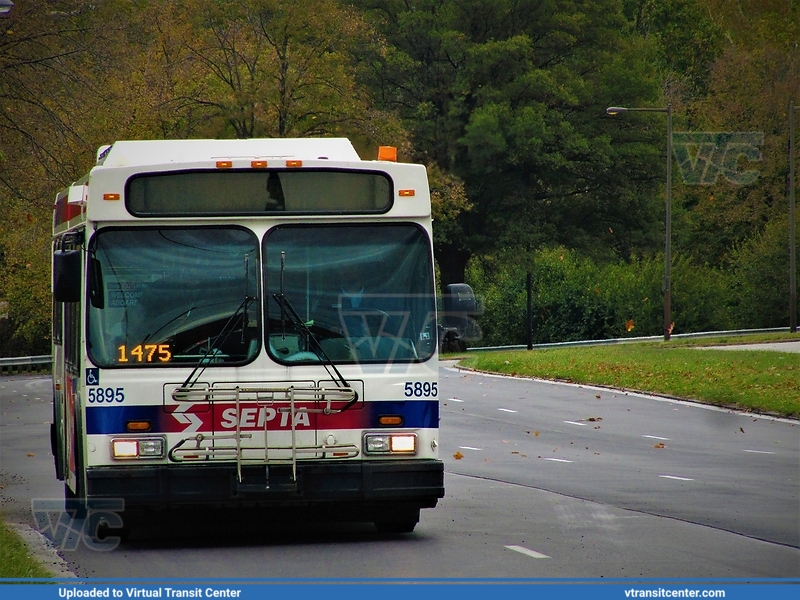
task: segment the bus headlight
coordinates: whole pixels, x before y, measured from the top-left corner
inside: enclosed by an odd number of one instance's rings
[[[367,433],[364,437],[364,450],[366,454],[416,454],[416,442],[417,438],[416,434],[410,433]]]
[[[165,440],[160,437],[154,437],[150,438],[136,438],[114,439],[111,442],[112,458],[119,459],[154,458],[163,458],[164,454]]]

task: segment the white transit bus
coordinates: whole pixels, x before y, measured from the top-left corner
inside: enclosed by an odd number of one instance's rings
[[[444,494],[443,464],[439,458],[438,349],[430,200],[425,167],[397,162],[395,149],[382,146],[377,160],[362,161],[348,139],[288,139],[120,141],[100,149],[90,173],[57,194],[54,211],[53,264],[53,357],[54,409],[51,438],[57,478],[64,480],[66,501],[91,508],[92,502],[121,501],[127,511],[187,506],[265,506],[280,521],[295,507],[350,520],[374,522],[380,532],[410,532],[417,524],[421,508],[432,508]]]

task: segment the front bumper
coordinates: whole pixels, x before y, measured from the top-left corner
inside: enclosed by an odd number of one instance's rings
[[[322,464],[297,463],[297,481],[291,479],[291,466],[245,467],[239,482],[235,463],[207,465],[152,465],[116,467],[96,467],[87,469],[87,500],[123,499],[127,508],[193,506],[319,506],[328,504],[367,505],[399,504],[431,509],[444,494],[444,478],[443,463],[438,460],[408,460],[403,462],[373,461],[326,462]]]

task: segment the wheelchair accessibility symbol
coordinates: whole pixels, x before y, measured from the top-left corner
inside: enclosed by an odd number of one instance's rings
[[[87,386],[95,386],[99,385],[99,368],[85,368],[85,382]]]

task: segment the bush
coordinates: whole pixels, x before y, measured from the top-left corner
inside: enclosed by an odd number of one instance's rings
[[[745,241],[732,251],[733,273],[733,283],[731,293],[732,312],[740,327],[754,328],[787,327],[789,322],[789,277],[788,222],[787,215],[769,221],[763,231]]]
[[[660,256],[610,264],[601,266],[562,247],[537,251],[522,259],[513,256],[485,257],[469,264],[468,280],[483,299],[484,313],[478,318],[484,336],[479,345],[518,345],[526,343],[526,276],[529,271],[532,277],[532,343],[547,343],[582,340],[663,335],[663,294],[664,258]],[[730,293],[732,281],[731,275],[710,267],[697,265],[684,256],[673,259],[671,274],[673,333],[724,330],[735,326]]]

